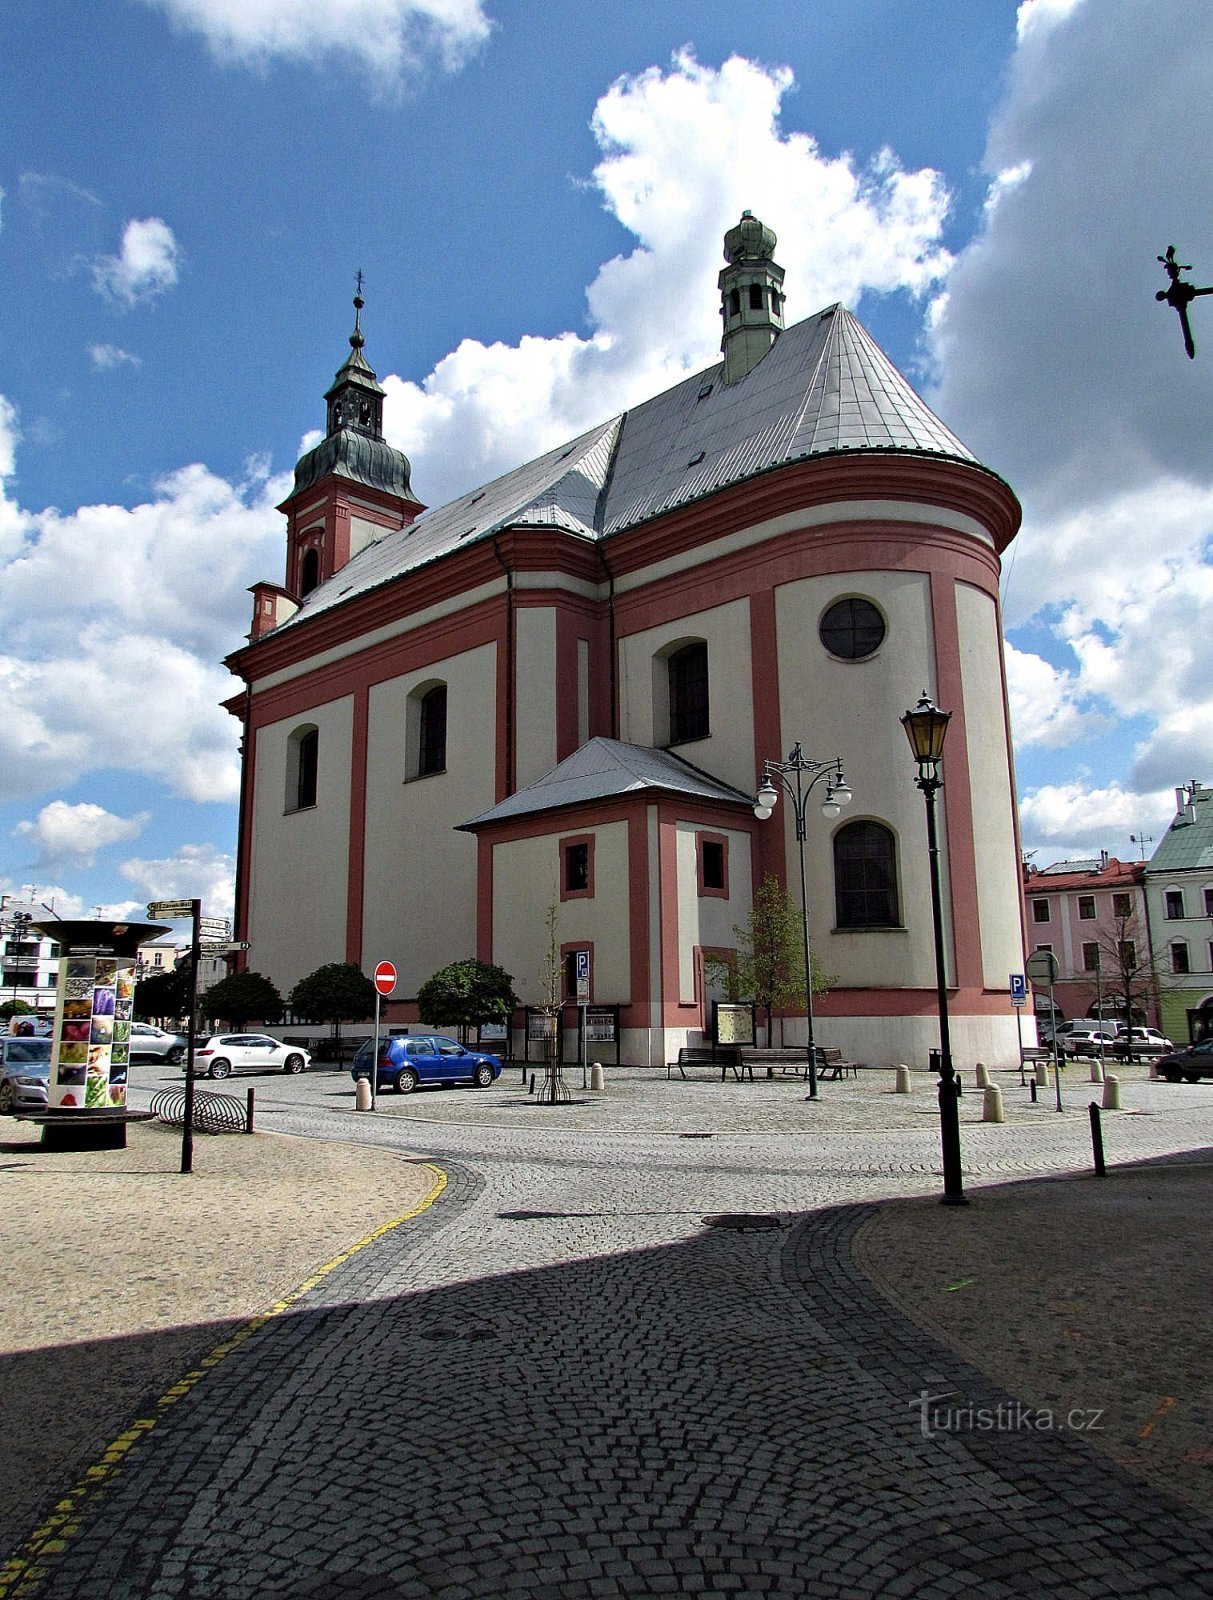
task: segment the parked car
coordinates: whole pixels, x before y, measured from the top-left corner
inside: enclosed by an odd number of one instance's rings
[[[143,1058],[158,1059],[173,1065],[180,1063],[185,1057],[188,1041],[185,1035],[167,1032],[150,1024],[132,1021],[130,1031],[130,1056],[132,1060]]]
[[[0,1114],[13,1114],[17,1112],[46,1110],[48,1102],[48,1089],[52,1042],[49,1038],[26,1035],[18,1036],[0,1036]]]
[[[1136,1027],[1130,1030],[1121,1028],[1111,1047],[1111,1053],[1119,1060],[1128,1060],[1148,1058],[1174,1052],[1175,1044],[1155,1029]]]
[[[278,1069],[287,1074],[304,1072],[310,1063],[310,1053],[295,1044],[286,1044],[268,1035],[234,1033],[212,1036],[200,1042],[194,1053],[194,1075],[221,1079],[230,1076],[233,1071],[263,1071]]]
[[[1202,1077],[1213,1077],[1213,1038],[1208,1038],[1187,1048],[1165,1054],[1158,1059],[1157,1066],[1158,1075],[1170,1082],[1177,1082],[1182,1079],[1189,1082],[1197,1082]]]
[[[452,1084],[464,1084],[479,1088],[489,1087],[502,1071],[500,1059],[494,1055],[470,1050],[445,1035],[386,1036],[380,1040],[376,1077],[376,1088],[392,1087],[400,1094],[409,1093],[421,1086]],[[374,1041],[369,1039],[358,1050],[351,1068],[352,1078],[369,1078]]]
[[[1093,1022],[1089,1023],[1076,1023],[1064,1030],[1059,1030],[1057,1040],[1060,1050],[1067,1056],[1094,1056],[1111,1051],[1117,1036],[1116,1026],[1109,1022]]]

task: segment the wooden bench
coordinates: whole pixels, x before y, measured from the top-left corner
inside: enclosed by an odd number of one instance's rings
[[[766,1066],[768,1079],[773,1078],[776,1067],[782,1072],[795,1071],[806,1081],[810,1076],[806,1049],[765,1049],[745,1048],[742,1053],[742,1067]],[[815,1051],[817,1073],[819,1077],[837,1080],[849,1075],[857,1077],[859,1064],[843,1059],[841,1050],[837,1048],[816,1046]]]
[[[677,1060],[667,1063],[667,1079],[671,1079],[673,1071],[677,1070],[683,1080],[687,1078],[686,1067],[701,1065],[719,1066],[721,1070],[721,1082],[725,1081],[725,1074],[731,1070],[739,1081],[743,1072],[739,1047],[725,1045],[709,1046],[684,1046],[679,1048]]]

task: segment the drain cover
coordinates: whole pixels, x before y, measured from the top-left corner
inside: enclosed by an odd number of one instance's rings
[[[789,1220],[778,1214],[746,1214],[720,1214],[707,1216],[702,1219],[706,1226],[737,1230],[747,1230],[751,1231],[781,1229],[790,1225]]]
[[[710,1132],[702,1132],[694,1131],[692,1132],[683,1132],[678,1135],[679,1138],[686,1139],[710,1139],[714,1135]]]
[[[475,1342],[489,1340],[495,1337],[494,1331],[488,1327],[474,1325],[457,1327],[446,1326],[434,1327],[422,1330],[422,1337],[428,1340],[442,1341],[455,1340]]]

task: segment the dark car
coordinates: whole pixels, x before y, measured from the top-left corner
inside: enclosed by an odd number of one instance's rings
[[[377,1088],[391,1087],[403,1095],[423,1086],[464,1084],[479,1088],[489,1087],[501,1072],[501,1061],[496,1055],[469,1050],[452,1038],[439,1035],[397,1035],[380,1039],[376,1078]],[[374,1041],[369,1039],[357,1050],[351,1070],[353,1079],[369,1078]]]
[[[1169,1082],[1177,1082],[1182,1079],[1191,1082],[1197,1082],[1202,1077],[1213,1077],[1213,1036],[1182,1050],[1177,1050],[1159,1057],[1157,1064],[1157,1073]]]

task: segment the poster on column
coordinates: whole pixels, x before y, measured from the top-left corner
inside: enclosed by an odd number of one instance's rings
[[[60,962],[49,1104],[53,1108],[95,1109],[125,1105],[129,1058],[134,976],[132,963],[111,957],[69,956]]]

